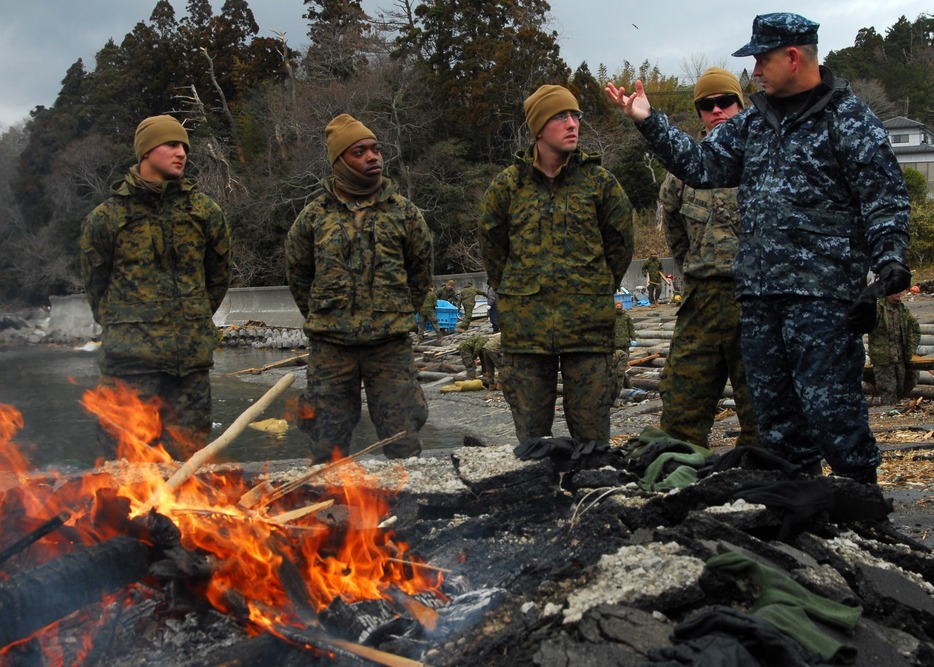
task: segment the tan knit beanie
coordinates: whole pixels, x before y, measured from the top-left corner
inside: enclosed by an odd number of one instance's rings
[[[693,101],[695,102],[711,95],[732,93],[738,96],[740,108],[744,108],[742,89],[736,76],[727,70],[717,67],[712,67],[703,73],[695,83]]]
[[[358,141],[369,138],[376,140],[376,136],[365,125],[348,114],[341,114],[336,117],[326,126],[325,131],[329,162],[333,165],[346,149]]]
[[[533,135],[538,135],[549,119],[556,114],[565,111],[581,111],[575,96],[567,88],[557,85],[543,85],[525,100],[523,105],[527,124]]]
[[[144,155],[164,143],[179,142],[183,143],[187,150],[190,146],[187,132],[180,122],[170,115],[161,115],[145,118],[136,129],[134,146],[138,164],[142,160]]]

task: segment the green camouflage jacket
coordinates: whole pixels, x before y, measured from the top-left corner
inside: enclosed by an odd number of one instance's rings
[[[220,207],[189,179],[165,182],[161,196],[139,186],[131,173],[113,186],[111,196],[93,210],[83,222],[80,238],[80,261],[87,297],[96,321],[102,326],[101,373],[113,375],[164,372],[179,376],[211,367],[218,339],[212,316],[226,294],[229,282],[230,242],[228,226]]]
[[[647,282],[650,284],[660,284],[662,281],[661,274],[663,270],[661,259],[649,257],[643,266],[643,270],[647,278]]]
[[[878,299],[877,304],[877,326],[868,336],[868,349],[871,362],[874,366],[903,364],[907,364],[915,353],[920,342],[920,324],[903,302],[891,304],[885,299]]]
[[[613,343],[614,294],[629,265],[633,250],[632,206],[615,177],[600,165],[600,157],[575,151],[562,171],[552,180],[533,166],[534,147],[530,147],[494,179],[481,202],[479,224],[480,244],[489,283],[497,292],[503,351],[507,353],[559,354],[566,352],[611,352]]]
[[[476,288],[471,285],[467,285],[461,290],[460,297],[460,301],[461,305],[468,304],[475,304],[477,292]]]
[[[432,315],[436,314],[436,309],[438,300],[438,296],[433,291],[429,291],[425,296],[419,311],[421,315]]]
[[[628,313],[624,310],[617,313],[615,317],[614,330],[614,349],[624,349],[628,350],[632,341],[636,339],[636,332],[634,322]]]
[[[421,307],[431,281],[432,244],[429,230],[418,208],[398,192],[395,182],[385,177],[374,201],[358,204],[341,202],[334,193],[334,176],[322,180],[323,188],[301,212],[292,226],[285,243],[288,283],[294,299],[305,319],[304,330],[309,337],[340,344],[374,344],[415,330],[415,312]]]
[[[732,264],[738,245],[740,218],[736,188],[694,189],[670,173],[662,184],[659,194],[659,202],[662,212],[664,230],[669,248],[686,281],[714,278],[732,278]]]

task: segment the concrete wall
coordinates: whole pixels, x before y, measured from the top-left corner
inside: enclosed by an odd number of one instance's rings
[[[437,290],[446,283],[449,278],[455,280],[456,287],[459,291],[468,280],[472,280],[474,286],[480,290],[481,294],[485,291],[487,278],[485,272],[476,272],[463,274],[437,275],[433,277],[433,282]],[[643,267],[647,259],[633,259],[622,281],[622,286],[631,293],[638,293],[645,294],[645,290],[638,290],[637,288],[645,285],[645,279],[643,271]],[[672,274],[680,276],[680,271],[675,265],[674,258],[666,257],[661,259],[663,270],[667,275]]]
[[[287,286],[272,286],[274,287],[231,288],[213,318],[216,326],[220,327],[236,325],[241,326],[249,322],[260,323],[272,328],[301,328],[303,319]],[[93,320],[89,304],[83,294],[50,297],[50,330],[53,334],[75,338],[93,338],[99,336],[100,328]],[[434,276],[433,281],[437,290],[449,279],[454,279],[459,290],[469,279],[477,288],[481,296],[485,295],[486,274],[481,272],[463,274]],[[644,298],[644,291],[637,288],[646,284],[642,268],[646,260],[633,260],[623,280],[623,286],[638,298]],[[672,258],[662,258],[663,270],[667,273],[677,273]],[[482,315],[482,306],[486,299],[480,299],[474,315]]]
[[[249,322],[262,322],[268,327],[302,328],[304,320],[287,286],[273,286],[275,287],[230,288],[214,316],[214,321],[217,326],[243,325]]]
[[[100,333],[100,327],[94,320],[90,306],[84,293],[79,295],[55,296],[49,296],[50,308],[48,330],[49,334],[55,338],[64,338],[89,339],[98,337]]]

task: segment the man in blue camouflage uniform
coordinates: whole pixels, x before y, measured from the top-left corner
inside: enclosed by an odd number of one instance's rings
[[[501,379],[504,395],[511,408],[519,443],[535,437],[551,437],[557,396],[557,376],[560,368],[564,391],[563,407],[570,435],[580,443],[609,443],[610,412],[614,399],[613,338],[613,296],[631,261],[633,246],[631,203],[614,176],[600,165],[599,156],[584,154],[578,146],[581,113],[576,98],[564,87],[545,84],[525,100],[524,111],[535,142],[493,180],[481,203],[479,225],[480,243],[489,283],[497,291],[503,361]]]
[[[685,279],[685,294],[678,311],[675,327],[659,386],[663,409],[660,426],[669,435],[704,447],[708,446],[710,432],[726,382],[730,380],[741,430],[736,442],[738,446],[758,445],[758,428],[743,361],[740,334],[740,307],[735,294],[732,265],[738,243],[740,213],[735,188],[694,189],[669,173],[660,190],[659,201],[665,234],[671,252]],[[699,77],[694,88],[694,104],[707,134],[743,109],[743,94],[736,76],[721,68],[713,67]]]
[[[110,386],[122,382],[132,387],[143,400],[158,399],[162,427],[161,442],[173,457],[187,459],[203,445],[212,428],[210,370],[218,337],[212,316],[224,298],[229,284],[230,242],[228,226],[220,207],[183,175],[190,143],[185,128],[170,115],[147,117],[138,125],[135,136],[136,165],[113,187],[111,196],[88,215],[81,228],[80,260],[86,293],[95,319],[102,327],[101,385]],[[119,455],[116,440],[120,435],[108,426],[99,430],[99,439],[108,456]]]
[[[331,120],[325,131],[328,155],[333,171],[294,222],[285,242],[288,281],[291,293],[305,319],[303,329],[309,339],[308,384],[300,402],[299,427],[309,435],[313,463],[326,461],[334,455],[349,456],[353,430],[361,415],[361,381],[366,393],[368,410],[380,440],[404,431],[404,438],[382,449],[389,459],[420,455],[422,445],[417,434],[427,419],[428,407],[416,377],[410,331],[414,330],[416,310],[422,305],[431,283],[431,237],[423,216],[413,203],[398,193],[396,184],[383,174],[383,160],[375,135],[363,123],[344,113]]]
[[[868,412],[861,385],[865,354],[860,336],[874,325],[876,299],[906,289],[911,275],[903,260],[908,240],[909,203],[903,177],[882,125],[863,101],[851,94],[848,84],[817,63],[817,24],[793,13],[775,13],[755,17],[751,42],[732,55],[756,57],[753,74],[765,90],[750,97],[754,105],[721,125],[701,144],[670,125],[665,115],[651,108],[640,80],[630,95],[608,83],[607,96],[630,115],[656,155],[676,175],[695,188],[737,187],[741,211],[740,244],[733,264],[741,313],[743,353],[759,423],[760,441],[769,450],[816,473],[823,455],[835,474],[874,484],[881,455],[868,421]],[[870,268],[879,278],[867,287],[866,277]]]

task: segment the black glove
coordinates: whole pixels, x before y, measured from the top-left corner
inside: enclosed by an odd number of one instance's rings
[[[609,442],[598,443],[594,441],[587,441],[589,442],[579,444],[571,456],[572,460],[576,460],[582,457],[591,455],[595,452],[599,453],[603,453],[609,450]]]
[[[876,326],[877,320],[877,300],[885,297],[884,288],[881,280],[876,280],[865,288],[849,308],[847,314],[847,324],[850,329],[860,334],[870,333]]]
[[[911,272],[905,265],[897,261],[891,261],[884,265],[880,268],[878,282],[881,282],[885,290],[883,296],[887,296],[902,292],[910,287],[911,277]]]
[[[847,322],[849,327],[856,332],[861,334],[870,332],[876,327],[876,304],[877,300],[902,291],[910,287],[911,273],[906,266],[896,260],[887,263],[880,268],[878,278],[864,289],[850,307],[847,314]]]

